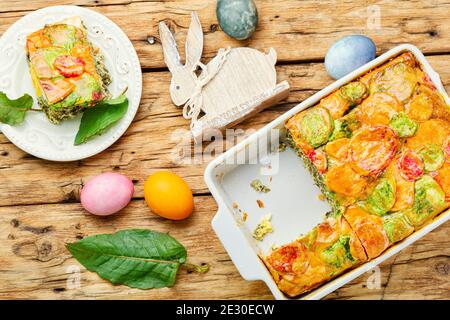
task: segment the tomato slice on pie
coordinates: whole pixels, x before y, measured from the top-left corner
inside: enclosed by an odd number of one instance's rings
[[[400,175],[407,181],[414,181],[418,179],[423,175],[424,171],[424,164],[420,156],[411,150],[407,150],[402,154],[398,160],[397,164],[400,171]]]
[[[284,273],[289,273],[293,272],[293,264],[296,259],[300,260],[304,257],[306,249],[303,244],[299,243],[293,243],[284,246],[273,252],[271,256],[268,259],[269,262],[276,271]]]
[[[315,150],[313,150],[306,154],[306,155],[311,161],[315,166],[320,173],[325,173],[327,169],[327,158],[325,152],[319,149]]]
[[[67,55],[61,55],[56,58],[54,62],[54,67],[58,70],[60,74],[67,78],[77,77],[83,74],[85,62],[81,58]]]

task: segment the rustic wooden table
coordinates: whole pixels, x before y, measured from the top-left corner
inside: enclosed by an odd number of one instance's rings
[[[427,56],[431,64],[440,75],[446,88],[450,90],[450,3],[446,1],[326,1],[256,0],[260,15],[260,26],[250,41],[238,42],[227,37],[218,27],[215,12],[215,0],[149,0],[77,0],[73,1],[5,0],[0,7],[0,34],[21,17],[34,10],[52,4],[75,4],[95,10],[109,17],[125,31],[137,50],[143,70],[143,95],[138,113],[132,125],[120,140],[107,150],[92,158],[72,163],[54,163],[37,159],[20,151],[0,133],[0,298],[65,299],[99,298],[122,299],[272,299],[271,293],[263,283],[243,281],[209,224],[218,207],[202,180],[206,163],[180,165],[173,162],[171,154],[177,142],[170,137],[174,130],[188,127],[188,122],[182,118],[181,111],[172,104],[168,94],[170,76],[164,65],[158,33],[158,21],[165,21],[176,33],[182,49],[192,10],[198,11],[205,34],[204,59],[212,58],[219,48],[229,46],[249,46],[263,50],[273,46],[278,52],[278,78],[290,82],[292,91],[288,100],[257,115],[239,126],[244,129],[259,128],[331,82],[324,69],[323,59],[328,47],[341,36],[358,33],[372,37],[380,54],[398,44],[408,42],[418,46]],[[210,263],[212,269],[206,274],[189,274],[182,269],[175,287],[148,291],[141,291],[121,286],[114,286],[82,268],[80,287],[70,285],[72,268],[79,265],[65,249],[64,244],[91,235],[135,227],[148,228],[171,233],[187,247],[191,263]],[[446,223],[380,266],[381,281],[379,288],[370,273],[362,276],[326,297],[332,299],[450,299],[450,224]],[[191,218],[177,223],[164,220],[150,213],[143,199],[143,182],[149,174],[162,169],[170,169],[185,178],[194,191],[196,209]],[[85,215],[78,201],[80,188],[87,179],[107,170],[124,173],[134,180],[136,191],[131,204],[117,216],[103,219]]]

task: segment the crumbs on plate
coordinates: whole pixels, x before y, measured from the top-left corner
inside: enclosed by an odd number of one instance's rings
[[[271,221],[272,216],[273,215],[269,214],[265,216],[264,216],[253,232],[253,236],[256,240],[261,241],[262,241],[265,236],[269,233],[273,233],[273,229]]]
[[[263,201],[259,199],[256,200],[256,201],[258,205],[259,208],[264,208],[265,206]]]
[[[257,179],[254,179],[250,184],[251,187],[256,191],[262,193],[267,193],[271,191],[270,188],[269,188],[262,183],[261,180]]]

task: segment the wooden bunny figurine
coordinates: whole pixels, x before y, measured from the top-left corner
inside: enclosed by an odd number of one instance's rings
[[[200,62],[203,49],[203,32],[197,14],[193,12],[185,46],[186,55],[185,64],[181,63],[179,54],[174,36],[164,22],[160,22],[159,26],[161,42],[163,47],[164,59],[172,75],[170,87],[170,95],[175,105],[179,106],[183,105],[183,116],[191,121],[191,131],[195,141],[200,143],[204,134],[210,129],[223,129],[236,124],[242,121],[251,115],[264,109],[287,97],[289,93],[289,85],[286,80],[277,85],[275,65],[277,59],[275,50],[271,48],[268,54],[249,48],[220,49],[217,55],[206,66]],[[201,73],[197,77],[197,69],[201,68]],[[200,117],[201,111],[205,114]]]

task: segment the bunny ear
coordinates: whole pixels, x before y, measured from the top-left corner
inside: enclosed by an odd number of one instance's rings
[[[200,21],[195,11],[192,14],[190,27],[189,28],[185,46],[186,54],[186,65],[191,66],[200,61],[202,55],[203,47],[203,33]]]
[[[173,35],[167,26],[164,22],[159,22],[159,29],[160,37],[163,49],[164,57],[165,62],[171,72],[173,72],[176,68],[181,66],[180,57],[177,46],[176,41]]]

